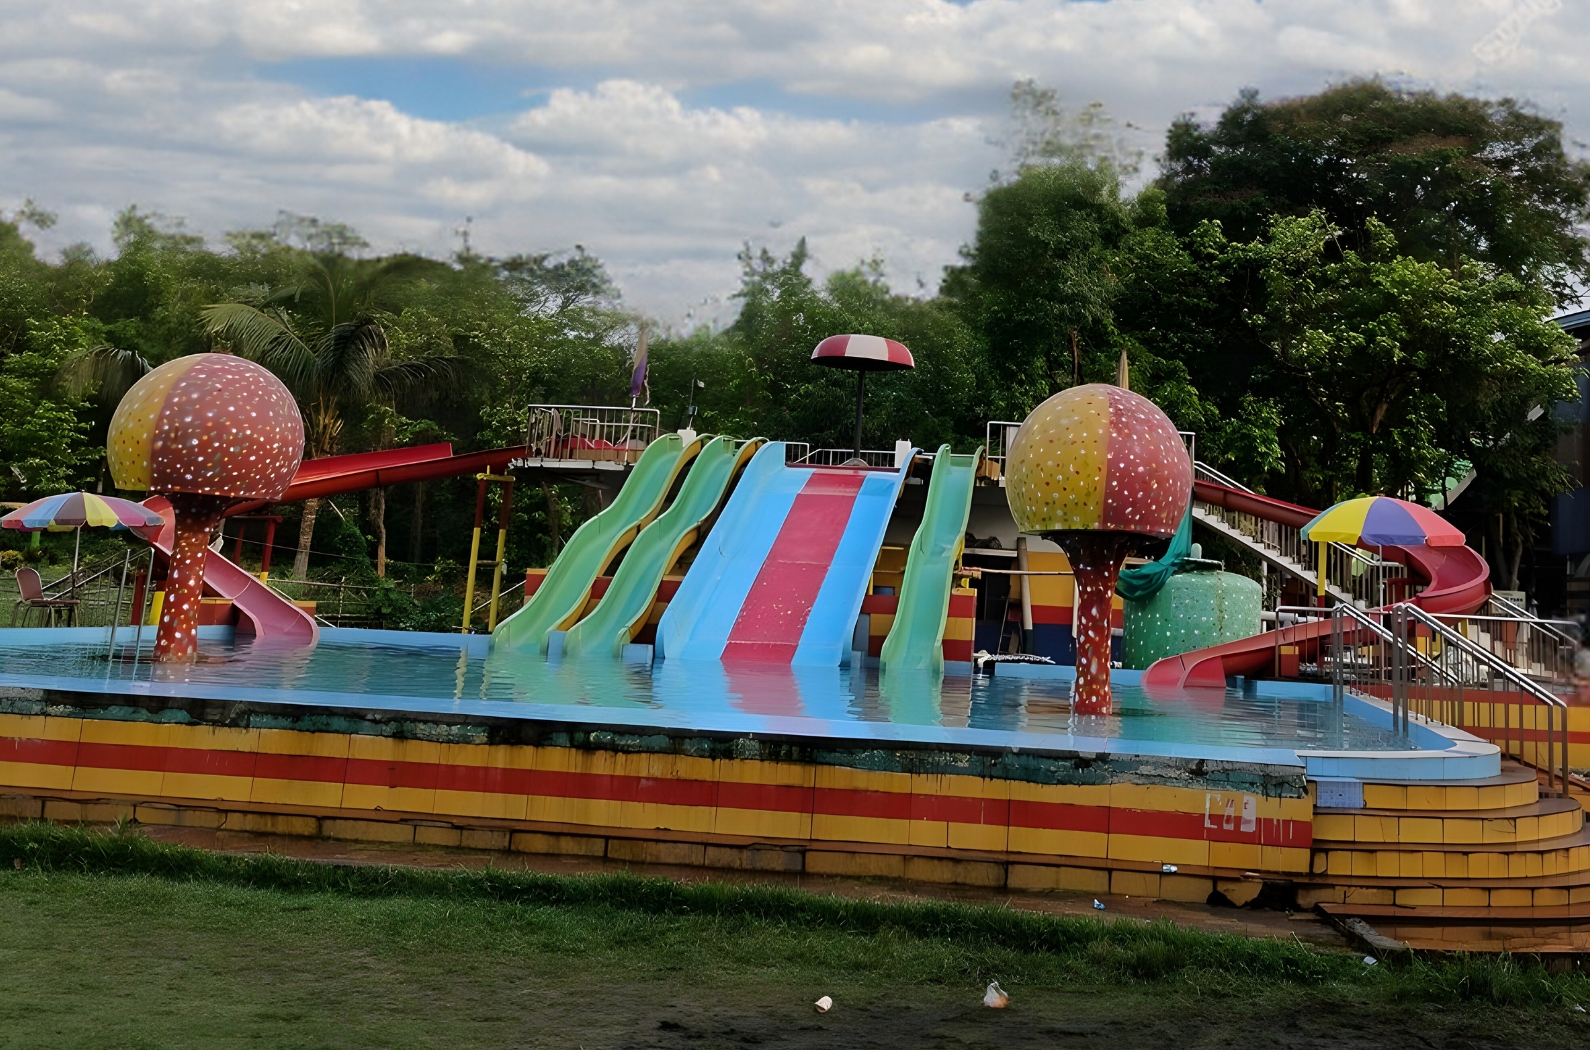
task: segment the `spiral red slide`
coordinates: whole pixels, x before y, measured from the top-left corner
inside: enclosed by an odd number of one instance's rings
[[[1145,689],[1223,688],[1228,677],[1272,671],[1277,646],[1297,646],[1301,656],[1313,655],[1330,632],[1330,620],[1317,620],[1158,660],[1143,673],[1141,682]],[[1425,587],[1411,602],[1433,614],[1462,614],[1476,611],[1490,596],[1489,566],[1477,552],[1467,547],[1437,548],[1420,545],[1384,548],[1383,557],[1405,564],[1414,576],[1425,580]],[[1200,480],[1195,482],[1194,499],[1294,527],[1302,527],[1319,512],[1307,508]]]

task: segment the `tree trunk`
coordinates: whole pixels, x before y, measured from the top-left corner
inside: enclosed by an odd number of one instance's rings
[[[304,500],[297,550],[295,555],[293,571],[295,577],[301,580],[307,578],[308,564],[315,524],[321,501],[318,497]]]
[[[560,507],[556,491],[554,487],[543,481],[541,487],[547,505],[547,523],[549,543],[549,559],[557,557],[561,544],[561,537],[560,533],[561,523]]]
[[[370,490],[370,517],[377,541],[376,564],[376,575],[384,579],[386,564],[387,542],[387,532],[385,522],[386,499],[385,488],[378,487]]]
[[[414,497],[411,522],[410,562],[416,564],[422,563],[422,534],[423,516],[424,482],[416,482],[414,488]]]

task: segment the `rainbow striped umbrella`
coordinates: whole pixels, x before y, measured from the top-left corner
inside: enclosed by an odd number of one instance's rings
[[[42,498],[0,517],[0,527],[25,531],[65,531],[86,527],[102,527],[112,529],[149,528],[161,526],[163,521],[160,515],[128,500],[83,492],[70,492]]]
[[[1384,495],[1353,499],[1334,505],[1313,518],[1301,531],[1302,538],[1307,542],[1325,543],[1336,542],[1364,547],[1427,545],[1439,547],[1464,546],[1464,534],[1428,508]]]

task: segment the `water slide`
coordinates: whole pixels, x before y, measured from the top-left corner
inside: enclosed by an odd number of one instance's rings
[[[312,646],[318,642],[318,628],[310,615],[216,551],[206,553],[203,574],[204,588],[230,601],[239,613],[238,634],[253,634],[257,642],[282,642],[298,645]],[[161,554],[169,558],[173,549],[174,517],[170,502],[164,496],[154,496],[142,502],[144,506],[160,514],[166,523],[157,530],[139,531]]]
[[[571,627],[586,607],[594,579],[603,574],[610,564],[658,514],[677,477],[702,448],[699,438],[686,443],[678,433],[659,436],[644,450],[614,502],[579,527],[554,562],[542,584],[528,602],[498,625],[492,637],[493,648],[532,648],[545,653],[550,633]]]
[[[1145,688],[1224,687],[1226,677],[1273,672],[1277,646],[1297,646],[1301,655],[1315,653],[1331,632],[1329,619],[1311,621],[1157,661],[1144,672],[1141,681]],[[1386,560],[1403,563],[1413,576],[1426,580],[1423,590],[1410,600],[1430,613],[1460,615],[1472,612],[1485,603],[1490,593],[1488,563],[1469,547],[1436,548],[1418,545],[1384,547],[1380,552]],[[1319,512],[1245,491],[1198,480],[1194,487],[1194,499],[1294,527],[1302,527]]]
[[[954,578],[954,571],[963,547],[978,465],[984,452],[981,448],[969,455],[953,455],[947,443],[939,448],[934,460],[923,518],[910,546],[895,618],[881,651],[880,664],[892,670],[943,670],[943,637]]]
[[[597,607],[591,613],[568,629],[563,645],[565,657],[584,652],[618,656],[645,623],[664,576],[697,538],[701,524],[718,508],[733,481],[765,440],[758,438],[742,442],[720,435],[705,445],[696,458],[680,490],[670,507],[639,533]]]
[[[670,660],[720,660],[724,662],[838,666],[850,649],[854,629],[890,516],[917,450],[912,449],[900,468],[786,466],[784,442],[769,442],[755,455],[663,616],[657,632],[658,655]]]

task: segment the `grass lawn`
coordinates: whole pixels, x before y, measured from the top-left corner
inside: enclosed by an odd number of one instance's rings
[[[1511,960],[1471,959],[1395,970],[1296,943],[1209,935],[1161,923],[1105,922],[945,903],[881,904],[752,887],[678,883],[614,875],[578,876],[328,866],[281,858],[219,855],[150,842],[137,835],[15,824],[0,832],[0,1047],[698,1047],[750,1045],[832,1047],[1582,1047],[1590,1045],[1590,1017],[1570,1008],[1590,1001],[1590,981],[1581,975],[1553,977]],[[982,986],[993,977],[1013,995],[1009,1010],[981,1007]],[[834,1011],[818,1016],[809,1005],[823,993],[835,997]]]

